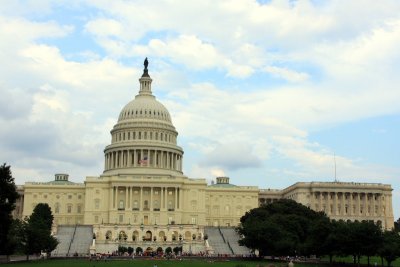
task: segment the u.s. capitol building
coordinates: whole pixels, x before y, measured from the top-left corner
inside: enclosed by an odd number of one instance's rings
[[[317,211],[323,211],[333,220],[372,220],[388,229],[393,227],[394,221],[392,207],[392,190],[391,185],[376,183],[320,182],[299,182],[282,190],[260,189],[256,186],[236,186],[231,184],[228,177],[216,177],[216,183],[209,185],[205,179],[191,179],[182,173],[183,150],[177,143],[178,133],[172,122],[170,114],[163,104],[157,101],[152,91],[152,80],[148,73],[147,60],[144,71],[139,80],[140,84],[139,94],[123,108],[119,115],[117,122],[111,131],[111,142],[104,150],[104,172],[98,177],[87,177],[84,183],[74,183],[68,180],[68,174],[56,174],[54,180],[46,183],[40,182],[28,182],[18,188],[20,196],[14,216],[19,217],[29,216],[37,203],[48,203],[52,210],[54,217],[55,232],[63,226],[89,225],[95,240],[91,245],[91,250],[110,251],[122,243],[134,247],[151,248],[182,245],[183,249],[194,252],[203,250],[205,245],[209,246],[204,239],[205,231],[213,226],[237,226],[241,217],[246,211],[282,198],[292,199]]]

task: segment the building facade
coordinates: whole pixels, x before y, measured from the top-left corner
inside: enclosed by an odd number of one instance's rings
[[[108,250],[119,243],[161,242],[168,244],[180,243],[189,246],[191,251],[201,250],[204,246],[204,226],[237,226],[246,211],[282,198],[292,199],[309,207],[314,210],[323,211],[333,219],[354,220],[372,220],[387,228],[393,228],[393,218],[391,193],[392,189],[390,185],[376,184],[326,182],[298,183],[282,190],[270,189],[260,189],[256,186],[236,186],[231,184],[228,177],[217,177],[215,184],[208,185],[205,179],[195,179],[185,176],[182,171],[183,149],[177,145],[178,133],[173,125],[169,112],[155,97],[152,92],[152,81],[146,65],[143,74],[139,80],[140,86],[138,95],[123,108],[119,115],[117,122],[111,131],[111,142],[104,150],[104,172],[99,176],[86,178],[84,183],[71,183],[67,174],[56,174],[54,181],[44,183],[30,182],[18,187],[20,197],[14,217],[29,217],[37,203],[49,203],[55,218],[55,232],[58,225],[92,225],[96,241],[97,250]]]

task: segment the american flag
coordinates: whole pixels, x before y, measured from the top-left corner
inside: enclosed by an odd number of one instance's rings
[[[139,160],[139,164],[147,164],[148,163],[148,159],[147,156],[144,156],[143,159]]]

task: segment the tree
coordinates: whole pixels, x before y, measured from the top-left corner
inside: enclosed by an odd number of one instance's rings
[[[320,216],[311,222],[311,223],[305,245],[303,250],[306,254],[311,255],[315,255],[320,256],[325,255],[329,255],[330,259],[330,262],[332,262],[334,244],[333,237],[332,232],[333,234],[333,225],[328,217],[324,216]]]
[[[373,222],[367,221],[358,222],[360,221],[355,221],[353,222],[347,222],[347,229],[346,233],[347,237],[342,241],[338,241],[343,245],[343,252],[348,255],[352,255],[354,258],[354,263],[360,264],[360,259],[362,255],[367,256],[369,265],[370,256],[377,255],[378,249],[382,243],[382,231],[379,225],[377,225]]]
[[[118,251],[120,254],[121,255],[126,252],[128,252],[128,248],[124,246],[118,246]]]
[[[378,250],[382,245],[383,241],[383,237],[381,227],[373,222],[374,221],[362,221],[360,224],[359,229],[360,233],[359,234],[359,242],[361,249],[361,254],[367,256],[368,266],[370,266],[370,257],[378,254]]]
[[[400,217],[398,220],[394,222],[394,230],[399,233],[400,233]]]
[[[53,217],[50,207],[45,203],[39,203],[34,209],[32,215],[24,220],[15,225],[18,231],[17,238],[21,244],[22,252],[26,255],[28,260],[30,254],[34,254],[42,252],[46,252],[48,254],[55,249],[58,244],[58,240],[51,235],[51,228]]]
[[[392,230],[390,231],[385,231],[383,234],[383,243],[378,252],[382,260],[382,266],[383,264],[383,260],[384,258],[387,262],[387,266],[391,266],[391,263],[397,259],[400,255],[400,236],[396,231]]]
[[[142,253],[143,251],[144,250],[140,247],[137,247],[136,250],[136,254],[138,255]]]
[[[330,232],[326,238],[326,239],[322,244],[324,250],[329,257],[331,264],[334,255],[344,255],[342,256],[348,255],[349,248],[349,225],[342,220],[337,221],[332,221],[330,225]]]
[[[7,255],[7,257],[14,252],[15,247],[15,243],[11,241],[9,233],[13,220],[11,214],[15,207],[15,204],[18,197],[14,180],[11,173],[10,166],[7,167],[5,163],[0,166],[0,255]]]
[[[174,247],[173,249],[173,253],[174,251],[175,255],[178,255],[180,251],[181,253],[182,251],[182,247]]]
[[[325,214],[316,212],[303,205],[291,200],[283,199],[271,204],[262,206],[251,210],[241,217],[241,223],[237,230],[244,237],[240,240],[240,244],[248,247],[254,250],[257,249],[260,256],[268,255],[279,256],[302,254],[307,251],[307,244],[314,243],[308,239],[311,227],[315,221],[324,220],[329,224],[329,220],[327,219]]]
[[[52,214],[52,213],[51,209],[47,203],[40,203],[38,204],[37,204],[31,216],[30,217],[30,221],[35,222],[43,222],[46,229],[50,231],[53,223],[54,217]]]

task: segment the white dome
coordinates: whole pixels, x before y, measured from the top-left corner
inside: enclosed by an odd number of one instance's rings
[[[172,123],[170,115],[168,111],[163,104],[156,100],[154,96],[150,95],[138,95],[124,107],[120,113],[119,117],[118,122],[123,122],[129,120],[135,119],[158,120],[165,122]]]
[[[179,176],[183,175],[182,170],[183,149],[177,145],[177,139],[178,133],[172,123],[170,114],[164,105],[160,103],[152,93],[151,88],[152,79],[148,74],[147,65],[145,64],[144,72],[139,80],[140,84],[139,94],[122,109],[119,115],[118,121],[111,131],[111,144],[107,146],[104,151],[105,155],[105,164],[104,173],[116,175],[118,174],[129,175],[156,175]]]

